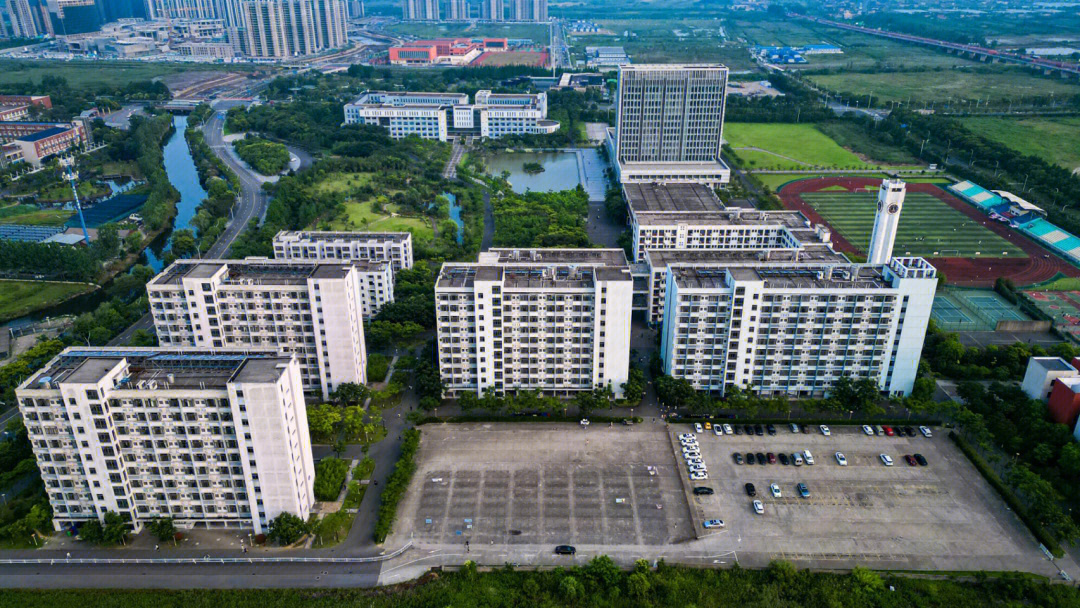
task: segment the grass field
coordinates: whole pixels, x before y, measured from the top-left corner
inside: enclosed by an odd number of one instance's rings
[[[927,193],[907,192],[894,249],[895,255],[914,255],[930,257],[999,257],[1022,258],[1026,256],[1021,249]],[[871,235],[876,207],[876,192],[843,193],[831,192],[802,193],[801,198],[810,205],[851,244],[865,251]]]
[[[61,226],[73,215],[74,211],[59,209],[35,209],[35,210],[0,218],[0,224],[17,224],[51,226]]]
[[[1052,94],[1064,97],[1080,94],[1080,85],[1058,79],[1039,77],[1016,68],[995,67],[992,71],[968,71],[952,70],[913,72],[847,73],[808,76],[813,82],[831,91],[861,95],[872,94],[876,102],[903,101],[917,105],[948,102],[952,100],[954,104],[962,100],[990,100],[996,103],[1006,103],[1010,100],[1018,101],[1026,97]]]
[[[867,131],[862,125],[850,122],[835,121],[817,124],[817,129],[835,141],[839,145],[850,150],[868,162],[892,165],[921,165],[921,161],[905,149],[876,138],[873,133]]]
[[[314,185],[314,189],[320,194],[329,194],[340,193],[349,194],[356,188],[366,185],[371,181],[372,173],[332,173],[321,179],[318,183]]]
[[[91,291],[95,286],[83,283],[59,283],[36,281],[0,280],[0,321],[7,321],[58,303],[70,297]]]
[[[757,179],[774,191],[783,185],[790,182],[798,180],[825,177],[837,177],[836,174],[824,175],[826,174],[807,172],[809,173],[788,174],[765,174],[759,173],[754,175]],[[918,177],[906,175],[903,178],[905,182],[913,183],[951,184],[952,180],[940,177]],[[885,173],[877,174],[858,173],[851,176],[877,178],[883,178],[888,177]]]
[[[729,145],[748,164],[747,168],[785,170],[828,168],[863,169],[877,167],[864,161],[852,152],[842,147],[811,124],[749,123],[728,123],[724,129],[724,137]],[[761,150],[751,150],[746,148],[758,148]]]
[[[721,35],[722,23],[714,20],[696,19],[625,19],[615,20],[595,19],[598,25],[615,33],[615,35],[568,35],[574,57],[583,59],[585,46],[623,46],[634,63],[721,63],[734,70],[755,69],[755,65],[749,57],[744,44]]]
[[[963,119],[964,126],[989,139],[1025,154],[1033,155],[1071,170],[1080,167],[1080,140],[1077,136],[1080,131],[1080,117],[1059,117],[1049,118],[1031,117],[1017,118],[995,117],[975,117]]]
[[[0,60],[0,84],[25,83],[29,80],[39,82],[44,75],[64,77],[71,87],[124,84],[134,81],[143,81],[170,74],[195,70],[200,71],[216,70],[245,71],[245,68],[232,65],[220,65],[196,63],[186,64],[175,63],[60,61],[33,60]]]
[[[376,213],[372,208],[372,201],[350,201],[345,203],[345,214],[326,221],[319,221],[315,227],[322,230],[398,231],[411,232],[416,240],[420,242],[427,242],[434,238],[434,233],[430,220],[425,218],[396,216]],[[392,213],[397,211],[395,205],[387,205],[387,210]]]

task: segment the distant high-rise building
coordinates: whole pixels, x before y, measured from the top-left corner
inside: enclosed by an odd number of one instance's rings
[[[349,19],[358,19],[365,16],[365,8],[363,0],[349,0],[346,6]]]
[[[285,58],[304,56],[344,45],[346,41],[344,0],[241,0],[238,25],[232,30],[242,52],[250,57]]]
[[[146,0],[99,0],[103,9],[106,22],[114,22],[120,19],[135,18],[142,19],[146,19],[148,16],[147,10],[148,6]]]
[[[490,21],[500,21],[504,20],[504,7],[503,0],[482,0],[481,11],[481,18]]]
[[[547,0],[511,0],[511,12],[509,20],[513,21],[534,22],[548,21],[547,6]]]
[[[40,20],[31,5],[30,0],[7,0],[7,12],[8,10],[12,31],[12,36],[16,38],[35,38],[43,33],[42,28],[39,28]]]
[[[730,180],[730,170],[720,159],[728,69],[721,65],[622,65],[619,70],[617,124],[608,147],[613,149],[617,171],[621,182],[694,182],[718,185]]]
[[[346,29],[347,13],[345,0],[312,0],[316,40],[319,50],[323,50],[344,47],[347,43]]]
[[[403,0],[403,19],[414,21],[440,21],[440,9],[438,0]]]
[[[469,5],[467,0],[448,0],[448,10],[447,19],[451,21],[461,21],[469,19]]]
[[[154,19],[204,19],[221,18],[218,12],[228,0],[147,0],[149,18]]]
[[[906,191],[906,183],[899,179],[884,179],[879,188],[876,213],[867,256],[867,264],[887,264],[891,259],[901,213]]]
[[[100,30],[105,21],[104,11],[96,0],[50,0],[49,5],[49,18],[54,36],[63,36],[94,32]]]

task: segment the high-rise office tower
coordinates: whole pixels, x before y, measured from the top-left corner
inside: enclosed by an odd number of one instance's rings
[[[730,170],[720,159],[728,69],[721,65],[630,65],[620,66],[617,108],[617,123],[613,140],[608,143],[617,161],[616,168],[621,182],[694,182],[720,185],[730,180]]]
[[[225,9],[224,5],[231,0],[147,0],[148,18],[155,19],[205,19],[224,18],[219,12]]]
[[[891,259],[901,213],[906,191],[906,183],[899,179],[884,179],[879,188],[876,213],[866,261],[871,264],[887,264]]]

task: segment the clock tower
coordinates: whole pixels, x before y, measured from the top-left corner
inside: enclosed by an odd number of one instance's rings
[[[906,183],[899,179],[884,179],[881,184],[878,194],[876,214],[869,246],[867,260],[871,264],[886,264],[891,260],[895,238],[906,191]]]

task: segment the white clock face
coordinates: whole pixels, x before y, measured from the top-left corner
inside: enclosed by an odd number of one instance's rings
[[[891,214],[895,214],[899,211],[899,207],[896,203],[890,205],[888,208],[888,212]]]

